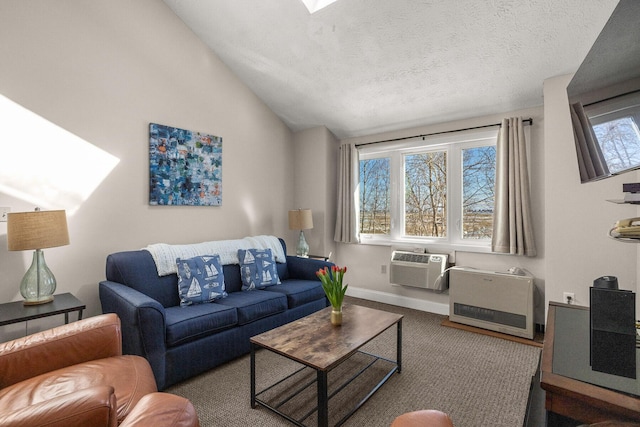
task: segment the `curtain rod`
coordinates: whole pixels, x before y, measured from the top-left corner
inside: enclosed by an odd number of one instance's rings
[[[583,107],[586,107],[600,103],[602,103],[608,101],[628,95],[629,95],[640,92],[640,90],[632,90],[634,91],[627,92],[617,95],[612,96],[586,104],[583,105]]]
[[[415,138],[423,138],[430,136],[458,132],[485,128],[497,126],[501,126],[501,123],[496,123],[494,124],[485,125],[479,126],[471,127],[460,129],[436,132],[425,134],[403,137],[393,139],[383,140],[365,143],[357,144],[355,146],[356,148],[362,146],[381,143],[398,141]],[[533,118],[523,119],[523,124],[533,125]]]

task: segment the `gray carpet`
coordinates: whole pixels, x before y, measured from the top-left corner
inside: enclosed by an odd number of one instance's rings
[[[346,421],[345,426],[388,426],[398,414],[419,409],[438,409],[448,413],[457,427],[499,426],[518,427],[523,426],[531,378],[535,373],[540,353],[539,348],[471,332],[441,326],[443,316],[348,297],[347,302],[403,314],[403,360],[402,373],[396,374],[373,395],[369,401]],[[250,362],[248,355],[173,387],[166,391],[189,398],[196,408],[202,427],[215,426],[287,426],[293,424],[259,406],[255,410],[250,407]],[[258,391],[300,368],[296,363],[262,349],[257,354]],[[345,413],[343,408],[361,398],[358,389],[365,389],[386,373],[384,363],[380,361],[357,381],[361,387],[352,385],[335,396],[330,402],[330,423],[336,423]],[[365,346],[365,350],[395,360],[396,328],[392,328]],[[330,393],[340,381],[367,361],[365,354],[355,357],[329,373]],[[315,405],[315,395],[306,392],[282,406],[282,410],[297,418]],[[303,371],[281,385],[280,389],[292,389],[315,375],[311,372]],[[262,397],[266,400],[276,402],[283,390],[274,389]],[[310,426],[316,425],[315,413],[303,422]]]

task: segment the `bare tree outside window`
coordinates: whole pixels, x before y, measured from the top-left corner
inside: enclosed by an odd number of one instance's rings
[[[389,234],[390,230],[390,159],[388,157],[363,160],[359,161],[360,169],[360,232],[366,234]]]
[[[359,214],[359,231],[364,239],[372,244],[406,242],[413,244],[444,245],[458,245],[466,247],[489,247],[493,230],[493,215],[495,191],[496,157],[496,145],[497,135],[494,130],[482,130],[477,132],[466,132],[458,139],[453,135],[438,136],[426,141],[422,139],[389,147],[363,148],[359,153]]]
[[[640,133],[636,122],[630,117],[625,117],[593,126],[594,131],[606,162],[611,173],[616,173],[632,167],[640,163]]]
[[[447,194],[446,171],[446,152],[442,151],[406,155],[404,159],[405,171],[405,235],[413,236],[445,237],[447,232]]]
[[[493,225],[493,215],[495,191],[496,151],[495,145],[463,149],[463,185],[462,239],[476,239],[491,238]]]

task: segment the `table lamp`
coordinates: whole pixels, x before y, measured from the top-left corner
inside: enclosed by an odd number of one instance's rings
[[[296,251],[296,256],[307,258],[309,251],[309,247],[305,239],[303,231],[305,229],[312,229],[313,227],[312,213],[310,209],[298,209],[288,211],[289,225],[289,229],[294,230],[300,230],[299,239]]]
[[[53,300],[56,287],[56,280],[53,274],[46,264],[42,249],[61,246],[69,244],[69,238],[65,210],[43,211],[37,208],[31,212],[9,213],[7,217],[7,242],[9,251],[34,250],[32,263],[23,278],[20,285],[20,291],[24,299],[24,305],[34,305],[47,303]]]

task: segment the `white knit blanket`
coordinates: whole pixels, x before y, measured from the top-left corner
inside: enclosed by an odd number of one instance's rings
[[[195,244],[173,245],[161,243],[150,245],[142,249],[149,251],[156,265],[159,276],[165,276],[177,272],[176,260],[179,258],[184,259],[204,255],[220,255],[221,265],[235,264],[239,264],[237,253],[238,249],[271,249],[273,255],[276,262],[282,263],[286,262],[286,255],[278,238],[274,236],[261,235],[261,236],[244,237],[244,239],[212,241],[199,243]]]

